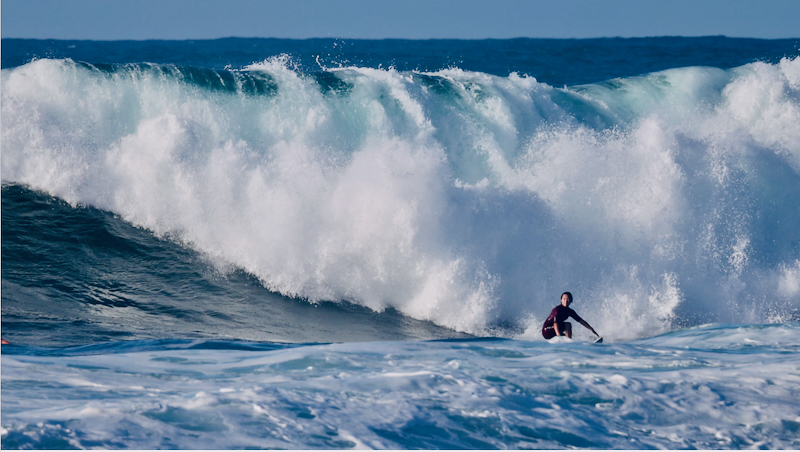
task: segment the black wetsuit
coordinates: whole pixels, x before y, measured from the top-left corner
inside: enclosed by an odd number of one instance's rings
[[[559,330],[563,335],[565,331],[565,327],[564,323],[570,316],[580,323],[584,321],[571,308],[561,305],[557,305],[551,312],[549,316],[545,321],[542,330],[543,337],[549,340],[556,335],[554,325],[558,323]]]

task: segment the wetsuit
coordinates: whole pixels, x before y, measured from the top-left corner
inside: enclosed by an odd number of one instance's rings
[[[571,317],[580,323],[584,321],[571,308],[561,305],[557,305],[551,312],[549,316],[545,321],[542,330],[543,337],[549,340],[556,335],[554,324],[558,324],[559,330],[563,336],[565,329],[564,322],[570,317]]]

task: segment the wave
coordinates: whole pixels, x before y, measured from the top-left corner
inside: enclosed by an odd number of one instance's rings
[[[216,71],[167,65],[90,65],[69,60],[39,60],[2,72],[2,180],[45,191],[72,204],[91,205],[200,252],[222,272],[244,269],[272,291],[310,301],[347,301],[379,311],[389,308],[463,332],[531,337],[565,289],[576,295],[575,309],[606,337],[622,339],[650,336],[682,326],[708,322],[783,322],[800,317],[800,57],[773,64],[755,63],[729,70],[700,67],[681,68],[594,84],[556,88],[516,74],[504,77],[453,69],[422,73],[345,66],[308,75],[292,67],[290,59],[278,57],[237,70]]]

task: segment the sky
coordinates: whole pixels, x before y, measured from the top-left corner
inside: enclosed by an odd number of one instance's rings
[[[0,36],[7,38],[119,40],[170,39],[211,39],[225,37],[331,38],[372,39],[396,38],[415,39],[448,38],[471,39],[529,37],[538,38],[567,38],[724,35],[731,37],[774,38],[800,38],[800,0],[449,0],[415,0],[393,1],[371,0],[4,0],[0,4]]]

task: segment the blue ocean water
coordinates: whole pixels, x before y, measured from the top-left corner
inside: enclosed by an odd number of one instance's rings
[[[710,37],[574,40],[401,41],[229,39],[209,41],[2,41],[2,337],[2,433],[3,448],[799,448],[800,440],[800,41]],[[606,339],[601,346],[577,323],[574,339],[542,340],[541,323],[567,289],[576,297],[573,307]]]

